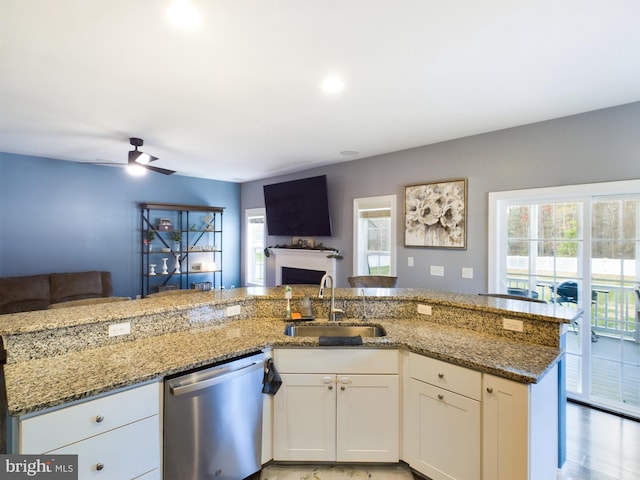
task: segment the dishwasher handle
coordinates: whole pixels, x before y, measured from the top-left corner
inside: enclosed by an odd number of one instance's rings
[[[169,385],[170,393],[175,396],[178,396],[202,390],[229,380],[242,375],[250,373],[256,370],[263,369],[263,362],[254,362],[242,366],[236,369],[232,369],[228,367],[223,367],[215,370],[209,375],[192,383],[185,384],[183,385],[178,382],[173,385]]]

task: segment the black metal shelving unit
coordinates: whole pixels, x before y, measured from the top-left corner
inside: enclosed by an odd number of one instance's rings
[[[223,207],[153,203],[140,203],[141,297],[164,290],[196,288],[204,290],[222,288]],[[163,263],[167,264],[166,274],[163,271]],[[174,238],[179,233],[179,242]]]

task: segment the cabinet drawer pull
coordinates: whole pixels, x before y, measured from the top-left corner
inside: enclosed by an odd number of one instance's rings
[[[437,396],[439,400],[443,400],[444,399],[444,395],[440,394],[437,395]]]
[[[100,415],[97,415],[95,418],[96,423],[102,423],[104,420],[104,416]]]
[[[491,387],[487,387],[486,390],[489,394],[493,393],[493,388]]]
[[[104,464],[100,463],[97,463],[96,466],[96,470],[99,471],[103,470],[104,468]]]
[[[328,388],[328,390],[332,390],[333,389],[333,385],[329,385]]]
[[[342,386],[340,387],[342,391],[346,390],[346,387],[344,386]]]
[[[442,379],[444,378],[444,374],[442,373],[438,373],[438,378]]]

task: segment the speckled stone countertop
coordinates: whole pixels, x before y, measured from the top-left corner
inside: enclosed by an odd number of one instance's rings
[[[240,290],[172,295],[106,305],[100,308],[78,307],[0,316],[0,330],[10,359],[15,349],[15,359],[4,366],[5,380],[9,414],[17,416],[217,362],[271,347],[318,347],[318,337],[289,337],[284,334],[286,322],[268,313],[282,309],[282,288]],[[546,345],[546,333],[541,343],[537,341],[540,325],[559,336],[560,326],[576,316],[575,309],[551,308],[546,305],[470,296],[462,296],[422,290],[385,290],[367,289],[368,312],[376,314],[367,322],[382,325],[388,334],[384,337],[364,338],[362,346],[345,348],[394,348],[403,349],[524,383],[536,383],[564,354],[557,345]],[[386,317],[386,308],[399,300],[401,305],[417,301],[444,308],[437,318],[416,315],[414,305],[410,307],[411,315],[405,315],[395,307],[396,317]],[[91,329],[95,324],[101,333],[106,324],[132,318],[132,334],[126,338],[104,338],[96,342],[89,341],[96,335]],[[504,314],[525,320],[525,331],[534,332],[525,338],[494,331],[492,324]],[[360,302],[359,290],[354,289],[337,289],[336,297],[355,313]],[[225,318],[224,305],[242,305],[243,315]],[[28,338],[39,352],[21,356],[23,338]],[[473,320],[473,324],[461,326],[458,322],[459,312]],[[66,346],[59,350],[47,351],[46,344],[59,342]],[[294,301],[317,291],[298,289]],[[69,338],[77,343],[68,348],[64,340]],[[338,322],[353,324],[355,319]],[[317,322],[327,320],[319,315]],[[477,312],[477,318],[468,312]]]

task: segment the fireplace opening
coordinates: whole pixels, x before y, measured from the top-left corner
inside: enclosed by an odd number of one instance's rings
[[[327,272],[323,271],[286,267],[282,267],[281,271],[282,277],[282,285],[302,284],[319,285],[323,275]]]

